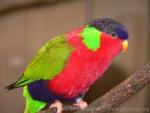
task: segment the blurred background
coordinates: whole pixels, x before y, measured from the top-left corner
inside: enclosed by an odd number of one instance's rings
[[[37,50],[46,42],[55,36],[78,27],[93,19],[98,18],[108,17],[119,21],[125,24],[128,29],[129,33],[129,49],[127,53],[121,55],[117,58],[115,60],[109,69],[102,78],[95,83],[95,84],[86,95],[85,98],[89,103],[105,93],[129,76],[139,68],[150,59],[150,18],[150,4],[149,0],[0,0],[0,113],[23,113],[25,105],[24,100],[22,96],[22,88],[7,92],[9,91],[4,90],[4,87],[13,82],[19,78]],[[145,107],[149,107],[150,112],[150,86],[147,86],[137,94],[130,99],[126,102],[120,106],[139,107],[137,106]],[[140,110],[139,113],[148,113],[144,110]],[[128,113],[130,111],[124,111],[124,113]],[[132,113],[136,113],[138,111],[132,111]]]

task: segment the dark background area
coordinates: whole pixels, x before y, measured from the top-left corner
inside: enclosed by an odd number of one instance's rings
[[[102,18],[107,17],[118,20],[126,25],[129,31],[129,50],[125,53],[116,58],[111,66],[104,75],[104,76],[95,83],[86,95],[85,98],[89,103],[105,93],[129,76],[139,68],[150,59],[150,32],[149,28],[150,24],[150,4],[149,0],[0,0],[0,112],[3,113],[23,113],[25,104],[22,95],[22,88],[13,91],[9,91],[4,90],[4,87],[13,82],[19,78],[37,50],[46,42],[52,38],[52,37],[73,29],[82,25],[92,19],[98,18]],[[121,106],[136,106],[149,107],[150,111],[150,87],[148,86],[141,91],[126,102]],[[147,112],[141,110],[140,113]],[[128,111],[124,111],[124,113],[128,113]],[[131,113],[137,113],[134,111]]]

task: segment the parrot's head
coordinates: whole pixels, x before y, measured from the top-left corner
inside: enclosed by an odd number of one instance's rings
[[[107,18],[102,18],[104,19],[97,19],[93,21],[89,22],[89,24],[87,25],[94,27],[103,33],[102,35],[105,34],[104,38],[106,37],[108,38],[109,36],[110,40],[114,40],[111,42],[115,42],[115,40],[120,40],[121,42],[121,44],[123,52],[125,52],[128,48],[128,32],[125,26],[120,23],[120,22]]]

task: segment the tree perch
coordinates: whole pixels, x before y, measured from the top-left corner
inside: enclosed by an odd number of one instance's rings
[[[146,64],[130,76],[129,77],[114,88],[112,89],[104,95],[96,100],[92,103],[85,109],[84,110],[80,110],[74,113],[104,113],[112,111],[114,109],[121,104],[127,100],[132,96],[137,93],[147,85],[150,83],[150,62],[149,62]],[[69,110],[78,110],[78,108],[71,106],[64,106],[64,111],[67,110],[66,107]],[[47,109],[45,113],[51,113]]]

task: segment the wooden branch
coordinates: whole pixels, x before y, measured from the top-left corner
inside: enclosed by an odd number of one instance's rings
[[[140,69],[135,72],[135,73],[130,76],[124,81],[111,90],[103,96],[100,98],[99,98],[91,104],[88,107],[88,108],[83,111],[75,112],[78,113],[85,113],[89,112],[92,113],[96,113],[98,111],[100,113],[104,113],[109,112],[113,110],[122,103],[129,99],[132,96],[137,93],[147,85],[150,84],[150,62],[149,62]]]
[[[112,89],[104,95],[96,100],[92,103],[85,109],[84,110],[80,110],[74,113],[107,113],[113,110],[118,106],[127,100],[132,96],[137,93],[147,85],[150,84],[150,62],[146,64],[134,73],[121,83],[114,88]],[[63,110],[65,111],[68,107],[69,112],[71,110],[78,110],[78,108],[69,106],[64,106]],[[44,113],[50,113],[49,110]]]
[[[75,106],[69,105],[63,105],[63,111],[66,111],[69,112],[67,111],[71,112],[69,111],[74,112],[76,111],[81,109],[80,108]],[[40,113],[56,113],[57,109],[55,108],[51,108],[53,109],[49,109],[41,111]]]

